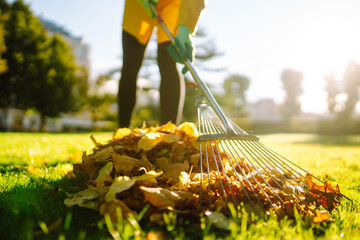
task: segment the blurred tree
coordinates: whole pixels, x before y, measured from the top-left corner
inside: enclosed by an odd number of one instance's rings
[[[325,76],[325,90],[327,93],[327,105],[329,113],[335,115],[333,114],[337,114],[339,111],[339,104],[337,100],[338,95],[342,92],[341,91],[339,83],[335,78],[334,75],[329,75]]]
[[[223,82],[224,93],[219,100],[219,101],[223,107],[225,112],[233,117],[243,117],[247,114],[245,113],[246,99],[246,94],[245,94],[248,89],[250,85],[250,81],[248,77],[240,75],[234,74],[236,75],[231,75],[225,79],[224,84]]]
[[[6,59],[3,58],[2,55],[5,51],[6,49],[4,37],[5,32],[4,29],[3,24],[5,19],[5,15],[1,13],[3,12],[2,11],[0,7],[0,74],[6,71],[7,69],[7,64]]]
[[[59,113],[77,109],[76,108],[76,103],[78,102],[77,95],[74,94],[74,88],[77,78],[75,73],[77,69],[74,60],[71,50],[64,40],[58,35],[54,35],[47,40],[47,45],[38,58],[42,58],[37,66],[36,72],[39,77],[31,86],[30,90],[32,94],[33,107],[40,113],[42,120],[44,120],[45,116],[50,117],[56,117]]]
[[[359,100],[360,77],[360,65],[353,61],[350,61],[347,66],[344,73],[343,79],[344,91],[347,96],[347,100],[346,100],[344,109],[340,113],[340,117],[341,117],[343,121],[348,122],[352,120],[353,115],[356,105]]]
[[[101,87],[108,81],[111,79],[114,73],[115,72],[111,71],[97,77],[96,81],[90,87],[88,95],[86,99],[86,103],[83,108],[83,110],[89,110],[91,115],[92,125],[95,126],[96,121],[105,120],[110,120],[116,122],[117,115],[115,110],[114,113],[110,113],[108,109],[111,109],[111,104],[116,104],[116,96],[113,94],[105,93],[101,91]]]
[[[0,75],[1,79],[0,84],[0,108],[14,108],[26,109],[33,108],[40,112],[43,120],[45,116],[54,117],[61,113],[72,109],[76,104],[73,91],[76,81],[75,72],[76,68],[72,54],[70,49],[64,41],[57,35],[49,36],[38,18],[33,15],[29,7],[21,0],[17,0],[11,4],[5,5],[2,0],[0,7],[5,10],[4,14],[5,43],[7,50],[4,54],[8,66],[8,70]]]
[[[1,74],[0,91],[1,98],[0,101],[0,107],[5,108],[13,107],[25,109],[32,107],[33,102],[32,99],[31,86],[39,77],[36,66],[39,62],[40,58],[40,54],[45,45],[46,39],[46,33],[38,19],[33,16],[28,6],[21,1],[16,1],[5,8],[4,15],[5,43],[7,50],[3,55],[7,62],[8,70]]]
[[[285,100],[280,109],[282,114],[285,121],[290,121],[291,118],[294,117],[300,113],[301,113],[301,105],[299,101],[299,97],[301,96],[302,92],[301,84],[303,77],[302,73],[298,71],[290,69],[285,69],[282,74],[281,78],[286,95]]]

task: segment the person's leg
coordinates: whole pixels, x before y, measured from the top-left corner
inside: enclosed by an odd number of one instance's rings
[[[136,88],[137,76],[142,63],[146,45],[139,43],[137,39],[133,36],[123,30],[122,35],[123,61],[123,63],[119,85],[118,96],[118,123],[119,127],[129,127],[132,113],[135,105],[136,99]]]
[[[175,61],[172,59],[167,51],[167,46],[172,43],[168,42],[158,44],[158,63],[160,71],[161,78],[160,91],[160,98],[161,120],[161,124],[164,124],[170,121],[175,124],[179,124],[181,120],[185,96],[185,85],[183,76],[179,74],[178,70],[177,70]]]

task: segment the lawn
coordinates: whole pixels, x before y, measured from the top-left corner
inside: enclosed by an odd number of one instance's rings
[[[67,209],[63,203],[67,192],[74,192],[79,191],[85,186],[84,179],[69,179],[64,175],[70,164],[81,162],[81,156],[83,151],[91,152],[93,144],[89,137],[91,133],[61,134],[33,133],[0,133],[0,239],[111,239],[106,223],[96,211],[79,208],[73,208]],[[279,222],[272,218],[249,225],[245,219],[238,219],[233,221],[229,232],[217,229],[206,222],[205,218],[201,218],[201,222],[197,223],[178,218],[174,215],[169,215],[164,226],[151,224],[144,218],[132,223],[122,222],[119,231],[123,238],[144,238],[148,232],[162,236],[159,231],[172,239],[196,238],[217,239],[221,238],[262,239],[360,239],[360,136],[322,136],[310,134],[273,134],[260,136],[261,141],[294,162],[312,172],[315,176],[333,183],[339,184],[341,192],[353,201],[343,200],[341,206],[330,214],[334,221],[315,225],[299,219],[295,221],[285,220]],[[111,138],[112,133],[92,133],[99,142],[105,142]]]

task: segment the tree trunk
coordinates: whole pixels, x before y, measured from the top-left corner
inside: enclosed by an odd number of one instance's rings
[[[42,132],[46,132],[46,116],[45,115],[41,113],[40,116],[41,122],[41,126],[40,131]]]

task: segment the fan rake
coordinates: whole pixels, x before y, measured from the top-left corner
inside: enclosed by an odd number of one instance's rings
[[[258,137],[248,133],[239,127],[227,118],[210,92],[206,84],[201,80],[190,61],[187,59],[182,62],[189,70],[194,80],[202,93],[201,99],[196,103],[198,110],[198,127],[199,135],[198,139],[200,151],[200,190],[199,197],[200,205],[211,210],[229,209],[229,205],[250,207],[256,212],[262,210],[268,213],[272,210],[278,215],[286,214],[291,217],[295,208],[299,211],[314,215],[316,209],[323,208],[331,210],[337,206],[342,196],[338,188],[333,187],[325,181],[320,180],[304,169],[260,142]],[[176,47],[174,38],[162,18],[157,12],[153,5],[152,9],[160,24],[172,42]]]

